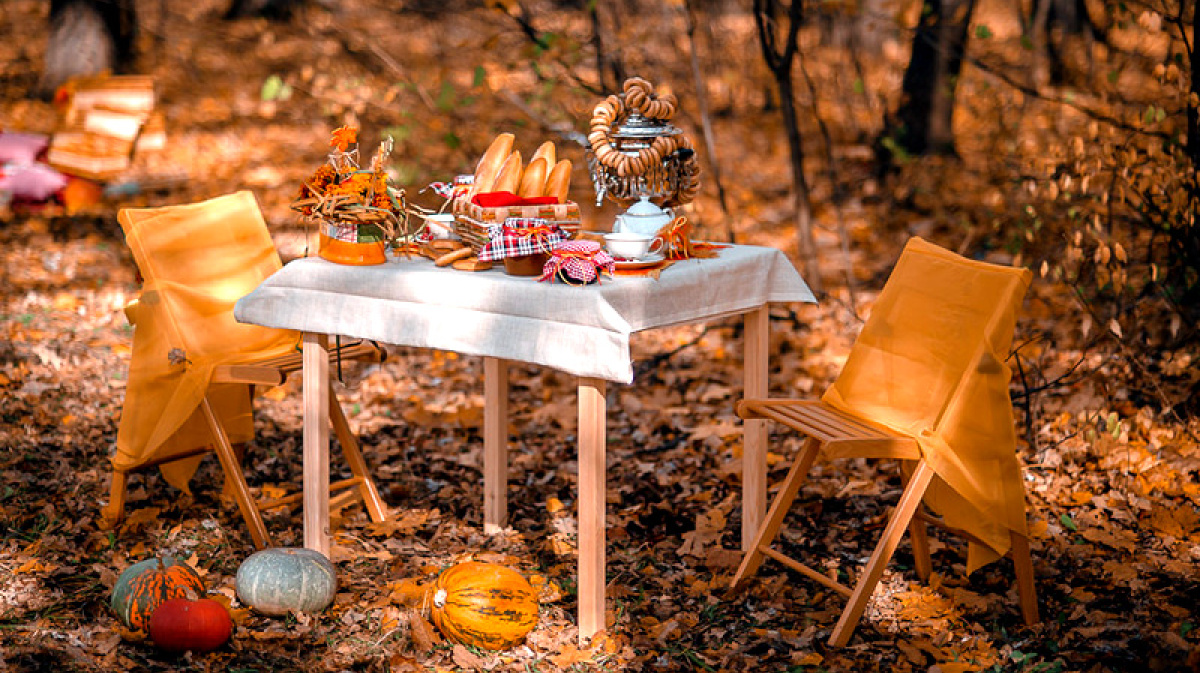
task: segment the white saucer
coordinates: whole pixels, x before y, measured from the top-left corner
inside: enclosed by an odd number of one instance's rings
[[[661,254],[653,253],[642,258],[636,259],[614,259],[616,269],[634,269],[652,266],[661,262],[664,258]]]

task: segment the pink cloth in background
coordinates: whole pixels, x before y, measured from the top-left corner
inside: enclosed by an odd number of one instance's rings
[[[0,192],[9,192],[14,200],[45,201],[64,188],[68,181],[67,177],[48,165],[37,163],[23,165],[9,164],[0,169]]]
[[[40,154],[48,147],[49,137],[41,135],[0,131],[0,164],[31,164],[35,162]]]
[[[38,157],[43,153],[49,143],[49,138],[41,135],[9,132],[0,132],[0,191],[11,195],[12,200],[31,201],[46,201],[67,184],[67,177],[49,165],[37,162]]]

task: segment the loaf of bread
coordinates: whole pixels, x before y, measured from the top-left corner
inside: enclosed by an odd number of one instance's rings
[[[572,168],[572,162],[567,159],[563,159],[555,164],[546,180],[544,195],[557,197],[559,203],[563,203],[568,200],[568,196],[571,178]]]
[[[524,168],[519,188],[518,195],[522,197],[539,197],[544,195],[548,168],[546,158],[535,158]]]
[[[494,184],[504,164],[511,154],[515,138],[512,133],[501,133],[493,141],[483,155],[476,167],[471,194],[484,193],[494,191]]]
[[[520,186],[523,169],[522,157],[520,151],[513,151],[504,162],[489,191],[498,192],[510,192],[516,194]]]
[[[553,141],[546,141],[538,147],[531,159],[530,164],[540,158],[545,160],[548,172],[557,163],[556,151],[556,147]]]

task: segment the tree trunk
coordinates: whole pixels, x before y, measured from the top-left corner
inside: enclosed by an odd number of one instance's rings
[[[134,57],[134,44],[137,33],[136,13],[133,0],[51,0],[49,31],[43,70],[37,92],[44,97],[52,96],[60,86],[72,77],[95,75],[105,72],[123,72],[131,65]]]
[[[886,120],[883,138],[890,139],[894,146],[889,148],[889,162],[898,149],[911,155],[955,154],[952,121],[955,91],[968,39],[968,32],[976,0],[924,0],[921,17],[914,36],[911,57],[903,79],[901,102],[895,116]]]
[[[1034,0],[1030,22],[1025,29],[1034,50],[1036,83],[1059,85],[1066,83],[1070,72],[1066,51],[1070,40],[1080,40],[1085,54],[1091,54],[1091,46],[1097,38],[1104,39],[1099,28],[1089,14],[1085,0]],[[1093,67],[1092,59],[1088,58],[1084,61]]]
[[[793,92],[792,68],[798,48],[798,33],[802,20],[802,0],[795,0],[786,8],[787,24],[786,36],[780,41],[778,19],[784,14],[782,6],[775,0],[754,0],[754,13],[757,31],[764,59],[775,80],[781,100],[781,111],[788,141],[793,183],[794,214],[799,255],[805,279],[815,294],[823,294],[823,288],[812,224],[812,214],[809,188],[803,170],[804,152]]]
[[[819,293],[823,289],[817,257],[815,238],[813,233],[811,199],[810,191],[803,168],[804,152],[795,103],[792,81],[790,77],[778,81],[781,100],[781,112],[784,118],[789,151],[793,184],[793,196],[798,249],[804,264],[805,279],[814,291]]]
[[[1195,169],[1200,170],[1200,109],[1193,105],[1187,104],[1187,153]],[[1200,13],[1200,7],[1193,7],[1193,34],[1189,64],[1191,73],[1190,91],[1192,96],[1200,96],[1200,67],[1198,67],[1198,58],[1200,54],[1197,44],[1197,38],[1200,34],[1197,30],[1200,26],[1196,16]],[[1192,226],[1200,226],[1199,223]]]

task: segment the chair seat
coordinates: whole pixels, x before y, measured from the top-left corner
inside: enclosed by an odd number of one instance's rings
[[[243,383],[256,385],[275,386],[282,385],[290,374],[302,370],[302,351],[296,351],[268,358],[218,366],[214,369],[213,383]],[[386,361],[386,351],[376,343],[364,340],[354,340],[338,347],[330,349],[330,357],[336,361],[350,361],[380,363]]]
[[[768,419],[794,429],[821,442],[823,455],[827,458],[891,458],[917,460],[921,458],[919,444],[910,436],[892,430],[882,425],[837,409],[819,400],[797,399],[744,399],[737,404],[737,414],[744,419]]]

